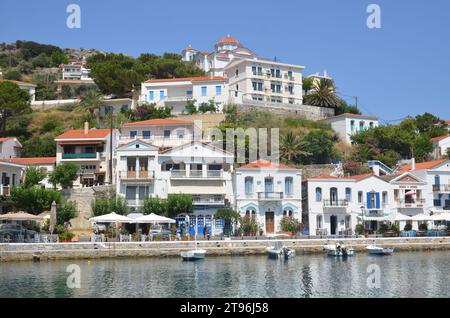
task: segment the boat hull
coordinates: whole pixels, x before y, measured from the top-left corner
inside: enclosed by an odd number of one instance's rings
[[[192,261],[203,260],[205,257],[206,251],[204,250],[191,250],[193,251],[183,252],[182,251],[181,256],[183,260],[184,261]]]
[[[366,248],[369,254],[374,255],[392,255],[394,251],[394,248],[385,248],[373,246],[369,246]]]

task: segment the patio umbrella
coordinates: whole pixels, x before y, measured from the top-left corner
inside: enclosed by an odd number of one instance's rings
[[[17,221],[37,221],[42,220],[42,217],[34,215],[22,211],[14,213],[12,212],[6,214],[0,215],[0,220]]]
[[[429,220],[434,221],[450,221],[450,213],[440,213],[438,214],[434,214],[430,216]]]
[[[407,215],[399,214],[397,214],[394,219],[394,221],[407,221],[412,220],[412,217]]]
[[[177,222],[173,219],[162,216],[157,215],[153,213],[150,213],[152,214],[142,216],[135,219],[133,220],[137,223],[148,223],[157,224],[173,223]]]
[[[89,221],[93,222],[102,223],[134,223],[134,220],[126,216],[121,215],[117,214],[114,212],[108,214],[95,217],[89,219]]]
[[[55,201],[53,201],[51,206],[50,215],[50,221],[49,230],[52,235],[55,228],[57,221],[57,217],[56,212],[57,206]]]
[[[414,221],[427,221],[431,220],[431,216],[430,215],[420,214],[416,214],[418,215],[414,215],[411,219]]]

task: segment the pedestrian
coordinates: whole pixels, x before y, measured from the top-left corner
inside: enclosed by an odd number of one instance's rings
[[[203,238],[206,239],[207,229],[206,225],[204,228],[203,226]]]

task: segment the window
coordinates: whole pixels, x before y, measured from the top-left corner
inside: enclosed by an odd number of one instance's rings
[[[235,93],[235,97],[238,97],[239,86],[237,83]]]
[[[351,188],[346,188],[345,191],[345,199],[350,202],[351,200]]]
[[[288,71],[288,78],[291,80],[293,80],[293,72],[292,71]]]
[[[361,204],[363,203],[363,193],[364,192],[360,191],[358,193],[358,203]]]
[[[382,194],[382,201],[383,207],[387,205],[388,203],[388,192],[386,191],[385,190]]]
[[[171,134],[171,131],[169,130],[164,130],[164,138],[170,138]]]
[[[128,109],[128,105],[125,104],[121,106],[121,111],[127,111]]]
[[[439,186],[440,186],[440,176],[438,175],[436,175],[434,179],[435,181],[434,180],[434,185]]]
[[[253,177],[246,177],[245,180],[245,193],[248,194],[252,194],[253,192]]]
[[[322,217],[321,215],[317,215],[316,218],[316,224],[318,229],[321,229],[322,227]]]
[[[161,90],[160,93],[160,100],[163,100],[165,98],[165,94],[164,90]]]
[[[149,91],[149,100],[152,101],[154,100],[154,91]]]
[[[178,130],[177,129],[177,133],[178,139],[183,139],[184,137],[184,133],[186,132],[182,129]]]
[[[293,215],[293,211],[290,209],[287,209],[283,210],[283,216],[287,216],[292,217]]]
[[[293,192],[293,178],[291,177],[286,177],[285,180],[285,194],[292,194]]]
[[[130,131],[130,137],[131,139],[135,139],[137,136],[137,131]]]
[[[351,217],[350,215],[346,215],[345,218],[345,229],[349,229],[353,228],[351,226]]]
[[[276,77],[278,78],[281,78],[281,71],[278,69],[277,68],[275,75],[276,73]]]
[[[268,193],[272,193],[274,192],[273,185],[273,178],[271,177],[266,177],[264,181],[265,187],[265,192]]]
[[[359,125],[359,129],[360,131],[364,130],[364,122],[362,121],[360,121]]]
[[[192,98],[193,94],[192,90],[188,90],[187,92],[186,90],[186,94],[188,98]]]
[[[294,93],[294,88],[291,84],[290,86],[289,84],[288,89],[289,94],[293,95]]]
[[[370,209],[379,209],[380,207],[380,193],[374,192],[368,192],[367,195],[367,208]]]
[[[143,131],[142,133],[143,139],[150,139],[151,135],[151,132],[149,131]]]
[[[201,89],[201,96],[207,96],[207,87],[206,86],[202,86]]]
[[[370,128],[373,128],[374,127],[374,123],[372,122],[370,122],[369,125]]]
[[[257,67],[256,66],[252,66],[252,73],[253,75],[257,75]]]
[[[237,68],[235,71],[235,75],[236,77],[239,76],[239,71]]]
[[[276,70],[272,69],[270,71],[272,77],[275,77],[275,71]]]
[[[252,82],[253,90],[257,90],[257,82]]]
[[[321,202],[322,200],[322,189],[319,187],[317,187],[315,191],[316,197],[316,202]]]
[[[353,120],[350,121],[350,126],[351,132],[354,132],[355,130],[355,121]]]
[[[217,85],[216,88],[216,95],[221,95],[222,93],[222,87],[219,85]]]

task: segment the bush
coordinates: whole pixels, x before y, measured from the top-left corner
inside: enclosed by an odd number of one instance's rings
[[[411,231],[412,229],[412,224],[411,223],[407,223],[404,227],[404,231]]]
[[[57,219],[57,224],[60,225],[64,225],[77,216],[77,206],[75,201],[67,201],[62,204],[60,208],[57,209],[57,215],[56,213]]]
[[[92,214],[94,217],[104,215],[109,213],[114,212],[118,214],[125,215],[128,213],[128,206],[126,200],[114,194],[106,198],[96,198],[92,201],[91,206]]]
[[[280,222],[281,230],[284,232],[289,232],[293,234],[300,232],[301,228],[301,225],[299,221],[295,218],[291,216],[283,216],[283,217]]]
[[[166,216],[168,215],[168,211],[167,200],[160,199],[159,197],[146,197],[144,200],[144,204],[142,209],[142,213],[146,215],[153,213],[159,215]]]
[[[32,167],[27,167],[25,170],[25,179],[23,185],[24,187],[28,188],[37,185],[47,176],[46,172],[42,169],[37,167],[34,167],[30,166]]]
[[[388,224],[384,223],[380,223],[378,229],[378,233],[383,234],[385,234],[389,229],[389,228]]]
[[[9,71],[4,74],[4,79],[9,80],[21,81],[22,79],[21,73],[19,71],[13,70],[11,71]]]
[[[420,231],[427,231],[428,229],[428,224],[425,222],[421,223],[420,223],[418,228],[419,228]]]
[[[58,184],[60,184],[63,188],[67,188],[72,187],[73,183],[77,178],[78,166],[74,164],[70,163],[64,163],[62,164],[57,166],[54,170],[50,175],[49,177],[49,181],[56,186]]]
[[[355,227],[355,233],[358,234],[362,234],[364,232],[364,228],[363,224],[357,224]]]
[[[241,235],[242,233],[246,236],[256,236],[260,228],[256,220],[256,217],[245,216],[240,219],[240,226],[239,231]]]
[[[58,204],[61,200],[61,195],[58,191],[50,189],[45,189],[37,186],[26,188],[23,184],[21,186],[13,188],[11,192],[11,197],[12,201],[16,203],[19,208],[29,213],[34,214],[39,214],[45,211],[50,211],[53,200]]]
[[[394,224],[391,225],[391,231],[396,234],[397,234],[401,231],[400,230],[398,225],[394,223]]]
[[[74,237],[74,233],[66,229],[65,230],[59,233],[58,236],[60,241],[70,242],[73,238]]]

